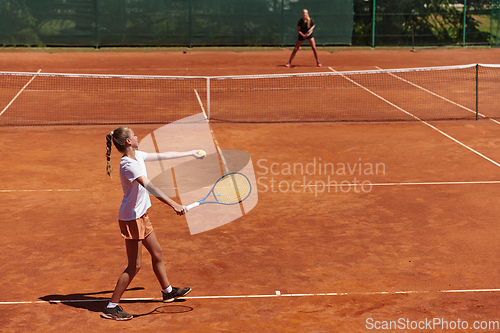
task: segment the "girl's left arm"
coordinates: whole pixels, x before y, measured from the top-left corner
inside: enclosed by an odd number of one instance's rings
[[[191,156],[192,157],[196,157],[194,158],[201,159],[203,158],[207,155],[200,155],[197,153],[201,150],[191,150],[193,151],[179,152],[175,152],[153,153],[148,153],[147,158],[146,156],[145,162],[149,162],[163,160],[173,159]]]

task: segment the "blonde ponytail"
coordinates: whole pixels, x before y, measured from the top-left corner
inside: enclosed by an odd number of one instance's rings
[[[112,131],[108,133],[106,137],[106,150],[107,148],[106,155],[107,160],[106,171],[108,176],[112,178],[112,171],[113,169],[110,163],[111,148],[111,144],[113,136],[113,131]]]
[[[106,150],[107,148],[106,154],[107,162],[106,171],[108,176],[112,178],[112,171],[113,169],[110,163],[111,147],[112,141],[116,148],[119,152],[123,152],[126,150],[127,146],[126,140],[129,136],[129,127],[122,126],[110,132],[106,136]]]

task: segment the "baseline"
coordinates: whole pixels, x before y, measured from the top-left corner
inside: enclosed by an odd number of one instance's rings
[[[394,291],[364,292],[366,293],[354,292],[312,293],[292,293],[284,294],[277,290],[274,294],[238,295],[203,296],[192,296],[182,297],[182,299],[234,299],[257,298],[295,297],[328,296],[359,296],[382,295],[418,294],[431,293],[473,293],[496,292],[500,292],[500,289],[494,288],[488,289],[463,289],[441,290],[432,291],[430,290],[413,290]],[[74,299],[72,300],[59,300],[37,301],[14,301],[0,302],[0,305],[40,304],[71,303],[98,302],[104,302],[109,299]],[[122,298],[121,302],[132,301],[161,301],[161,298]]]

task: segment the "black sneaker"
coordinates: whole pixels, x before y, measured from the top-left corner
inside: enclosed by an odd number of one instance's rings
[[[113,308],[105,308],[104,312],[101,313],[101,317],[103,318],[116,320],[120,321],[133,319],[132,318],[134,317],[132,315],[124,311],[123,310],[120,306],[117,306]]]
[[[191,290],[192,289],[188,287],[184,288],[180,288],[172,287],[172,291],[170,293],[166,293],[162,291],[163,298],[163,302],[172,302],[178,298],[187,295]]]

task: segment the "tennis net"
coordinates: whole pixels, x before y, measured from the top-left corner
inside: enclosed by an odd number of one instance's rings
[[[273,75],[198,77],[138,76],[30,73],[0,72],[0,126],[46,125],[127,124],[170,123],[204,111],[211,121],[235,122],[305,122],[442,120],[453,119],[500,118],[500,111],[496,106],[496,96],[500,88],[500,65],[471,64],[473,65],[404,69]]]

